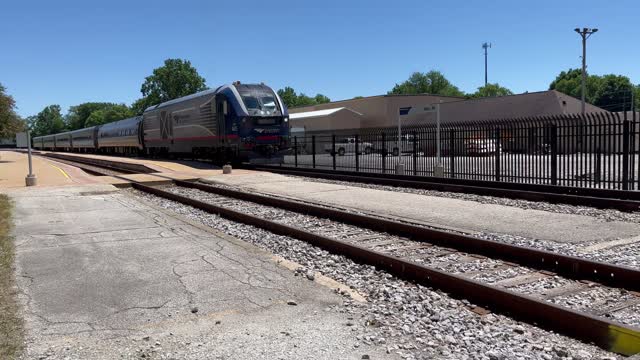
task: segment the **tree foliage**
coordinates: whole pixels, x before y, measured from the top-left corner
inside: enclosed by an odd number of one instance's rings
[[[166,101],[195,93],[207,89],[204,78],[198,74],[197,70],[192,66],[190,61],[181,59],[168,59],[164,61],[164,65],[153,70],[152,75],[146,77],[144,82],[141,87],[141,92],[143,97],[135,102],[132,107],[137,114],[142,113],[146,107]]]
[[[24,123],[16,113],[15,110],[15,102],[12,96],[6,94],[6,88],[0,83],[0,138],[5,137],[12,137],[18,132],[24,130]]]
[[[635,93],[635,108],[640,107],[640,86],[634,86],[628,77],[619,75],[610,74],[601,76],[587,74],[585,100],[589,103],[600,107],[608,111],[616,111],[631,110],[631,94]],[[554,89],[561,92],[579,99],[581,98],[581,89],[582,73],[580,69],[570,69],[567,71],[562,71],[551,83],[549,87],[550,91]]]
[[[108,104],[108,106],[102,108],[97,110],[93,111],[87,119],[85,125],[86,127],[100,125],[111,122],[123,119],[130,117],[134,115],[131,109],[124,104]]]
[[[293,88],[287,86],[283,89],[278,90],[277,92],[280,97],[287,107],[291,107],[308,106],[326,103],[331,102],[330,98],[322,94],[318,94],[313,97],[308,96],[303,93],[297,94]]]
[[[467,95],[470,98],[476,98],[493,97],[502,96],[513,95],[513,92],[507,88],[501,86],[497,83],[489,83],[486,85],[478,88],[476,92]]]
[[[70,107],[65,117],[65,121],[69,130],[74,130],[83,128],[92,125],[87,125],[87,120],[92,114],[92,113],[109,107],[115,105],[115,104],[104,102],[88,102],[84,103]]]
[[[49,105],[36,115],[28,118],[28,122],[32,133],[31,135],[35,137],[45,135],[57,133],[61,132],[65,130],[65,124],[61,113],[61,109],[59,105]]]
[[[388,94],[429,94],[447,96],[464,96],[464,93],[455,86],[439,71],[432,70],[426,73],[415,72],[405,81],[399,84],[396,84]]]

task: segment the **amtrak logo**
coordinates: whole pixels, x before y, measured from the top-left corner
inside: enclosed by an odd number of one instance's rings
[[[280,131],[280,129],[276,128],[272,129],[256,128],[255,127],[254,131],[260,134],[270,134],[279,133]]]

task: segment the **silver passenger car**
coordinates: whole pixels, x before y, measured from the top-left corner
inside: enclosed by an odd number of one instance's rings
[[[44,141],[43,143],[44,137],[42,136],[38,137],[34,137],[32,141],[32,148],[37,149],[43,149],[44,147]]]
[[[97,138],[98,126],[91,127],[75,130],[70,132],[71,137],[72,147],[74,151],[82,151],[95,150],[97,147]]]
[[[54,135],[55,137],[55,141],[56,149],[59,150],[63,150],[68,151],[70,150],[72,146],[71,141],[71,136],[70,132],[65,132],[58,134]]]
[[[55,135],[48,135],[42,137],[43,141],[43,149],[46,149],[51,150],[55,149]]]
[[[134,152],[143,149],[141,127],[142,117],[138,116],[106,124],[99,127],[97,134],[97,145],[99,150],[103,151]]]

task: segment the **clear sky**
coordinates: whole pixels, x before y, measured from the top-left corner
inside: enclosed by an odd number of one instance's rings
[[[324,94],[335,100],[385,93],[415,71],[440,70],[463,91],[472,92],[484,82],[483,41],[494,44],[489,51],[489,79],[517,92],[545,90],[559,71],[580,66],[581,44],[574,27],[597,27],[601,30],[589,39],[587,58],[590,72],[596,74],[613,73],[627,75],[635,84],[640,83],[640,28],[638,24],[640,0],[603,1],[581,0],[419,1],[278,0],[266,1],[164,1],[109,0],[55,1],[6,0],[0,9],[0,81],[16,99],[20,116],[33,115],[49,104],[60,104],[65,113],[69,106],[89,101],[101,101],[131,103],[141,96],[140,86],[146,77],[167,58],[189,59],[211,87],[237,80],[244,82],[264,82],[275,89],[290,86],[309,95]]]

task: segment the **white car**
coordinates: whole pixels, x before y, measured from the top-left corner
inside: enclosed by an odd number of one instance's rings
[[[398,147],[398,141],[397,137],[391,138],[387,138],[385,146],[381,148],[388,150],[387,153],[397,157],[401,153],[414,153],[414,145],[418,140],[414,138],[414,136],[410,134],[406,135],[401,135],[401,143]],[[422,150],[419,142],[415,146],[415,150],[420,153]]]
[[[473,156],[486,156],[495,154],[500,152],[501,150],[497,145],[496,141],[492,139],[470,139],[465,142],[465,144],[468,155]]]
[[[348,153],[355,153],[356,149],[356,143],[355,138],[345,138],[336,141],[335,146],[335,151],[338,155],[342,156]],[[373,152],[373,147],[371,143],[359,141],[358,146],[358,154],[369,154]],[[333,144],[329,143],[324,146],[325,151],[333,155]]]

